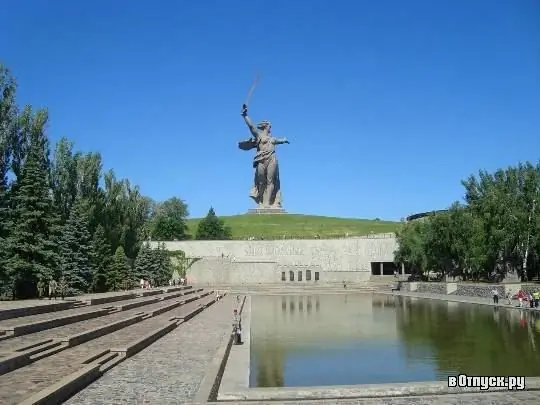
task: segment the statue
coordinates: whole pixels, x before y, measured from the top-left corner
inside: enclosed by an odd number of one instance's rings
[[[238,147],[242,150],[248,151],[253,149],[257,150],[253,163],[254,172],[254,184],[249,195],[258,205],[258,209],[281,209],[281,196],[278,160],[276,154],[276,145],[285,144],[289,144],[288,140],[284,138],[275,138],[271,136],[271,123],[268,121],[262,121],[256,126],[253,125],[248,115],[247,103],[242,106],[242,115],[252,135],[250,139],[238,143]]]

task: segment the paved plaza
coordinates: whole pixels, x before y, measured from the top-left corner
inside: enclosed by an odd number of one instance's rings
[[[0,373],[0,404],[40,404],[39,395],[85,367],[86,359],[97,353],[109,354],[116,364],[106,368],[107,360],[93,360],[92,364],[103,365],[105,373],[63,403],[70,405],[193,404],[215,378],[215,363],[231,331],[231,312],[239,305],[235,295],[229,295],[211,306],[215,296],[201,289],[167,292],[165,288],[153,295],[128,297],[116,300],[115,294],[88,296],[87,300],[96,299],[99,303],[95,305],[78,303],[73,308],[53,310],[21,317],[12,317],[0,321],[0,328],[16,335],[0,337],[0,361],[16,355],[28,353],[29,363],[16,364],[13,370],[5,370]],[[242,404],[315,404],[432,405],[484,404],[537,404],[540,400],[539,391],[520,392],[491,392],[375,398],[274,401],[241,401]],[[493,305],[490,299],[476,297],[450,297],[443,295],[411,292],[393,293],[384,291],[380,293],[475,304]],[[177,323],[151,342],[145,344],[141,351],[124,359],[120,347],[126,347],[171,325]],[[0,311],[51,304],[48,300],[32,302],[2,304]],[[74,316],[83,317],[64,324],[47,324]],[[40,330],[26,330],[28,325],[38,325]],[[85,340],[75,341],[86,334],[92,335]],[[223,404],[240,403],[229,401],[219,401]],[[501,301],[500,306],[511,307]]]
[[[231,319],[234,299],[230,296],[226,297],[193,319],[183,324],[151,346],[113,369],[99,380],[69,400],[67,404],[71,405],[140,404],[181,404],[193,401],[208,368],[225,336],[231,333]]]

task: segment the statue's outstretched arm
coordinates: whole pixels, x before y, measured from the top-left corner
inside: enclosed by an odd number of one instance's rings
[[[246,105],[244,105],[242,109],[242,118],[243,116],[245,122],[253,136],[253,137],[257,138],[258,136],[258,130],[254,124],[253,126],[253,124],[250,118],[249,118]]]
[[[285,138],[272,138],[275,145],[285,144],[289,144],[290,142]]]

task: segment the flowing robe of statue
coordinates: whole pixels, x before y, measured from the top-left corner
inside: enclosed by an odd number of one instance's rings
[[[271,129],[271,124],[267,121],[263,121],[255,127],[247,115],[247,109],[245,106],[242,114],[252,134],[251,138],[239,143],[239,148],[248,151],[254,149],[257,151],[253,161],[254,175],[254,183],[249,196],[262,208],[281,208],[281,196],[278,160],[276,154],[276,145],[290,143],[285,139],[275,138],[270,135]]]

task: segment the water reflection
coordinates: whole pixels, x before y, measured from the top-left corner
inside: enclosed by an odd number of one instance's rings
[[[267,387],[350,384],[442,380],[449,374],[463,373],[471,375],[515,375],[540,376],[540,355],[536,348],[540,334],[540,314],[527,310],[512,310],[439,301],[430,301],[392,296],[348,295],[308,296],[257,296],[252,298],[251,345],[251,386]]]

